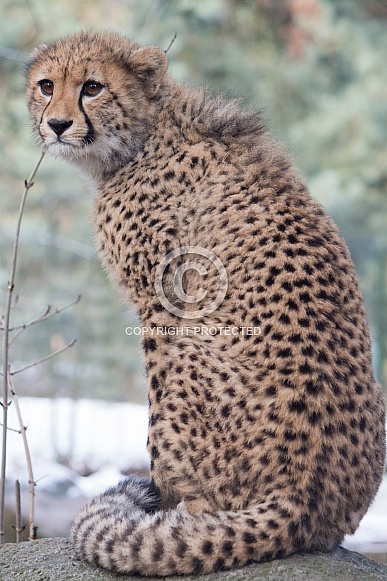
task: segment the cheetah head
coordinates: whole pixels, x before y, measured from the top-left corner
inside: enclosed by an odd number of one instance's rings
[[[141,47],[119,35],[91,33],[82,33],[61,40],[50,46],[42,45],[36,48],[31,55],[28,64],[28,107],[33,123],[34,132],[39,141],[50,154],[75,162],[95,177],[112,173],[132,159],[141,148],[151,129],[156,113],[156,105],[167,67],[167,59],[163,51],[156,47]]]

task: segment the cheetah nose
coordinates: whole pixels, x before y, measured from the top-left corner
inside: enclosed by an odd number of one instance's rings
[[[67,120],[59,119],[52,118],[47,121],[48,124],[56,134],[58,136],[62,135],[62,133],[68,129],[73,123],[73,121],[72,120],[68,121]]]

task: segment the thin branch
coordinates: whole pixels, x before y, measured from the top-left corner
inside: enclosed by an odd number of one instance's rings
[[[16,306],[19,300],[19,295],[15,295],[15,296],[11,305],[11,310]],[[1,322],[2,320],[1,326],[2,331],[3,329],[3,322],[5,318],[5,314],[2,314],[0,318]],[[6,294],[5,292],[4,294]]]
[[[17,329],[19,329],[18,330],[9,341],[9,348],[15,340],[21,334],[22,334],[25,329],[34,324],[39,323],[42,319],[43,321],[43,315],[41,314],[34,319],[30,321],[26,324],[15,326],[9,328],[9,332],[11,332]],[[51,308],[48,304],[45,314],[48,314]],[[0,327],[0,330],[2,330],[2,327]]]
[[[35,484],[39,484],[37,483],[40,482],[42,480],[43,480],[49,476],[51,474],[47,473],[49,474],[46,474],[42,476],[35,481]]]
[[[47,305],[45,312],[38,315],[31,320],[27,323],[18,325],[15,325],[9,328],[9,331],[20,330],[39,322],[46,316],[51,312],[51,306]]]
[[[76,300],[69,303],[62,307],[52,310],[51,306],[48,304],[46,311],[28,322],[27,323],[10,327],[9,331],[18,330],[9,342],[10,346],[20,334],[29,327],[39,323],[48,319],[61,313],[70,307],[78,303],[81,299],[81,295],[79,295]]]
[[[5,487],[6,465],[7,424],[8,420],[8,381],[9,359],[9,337],[10,317],[14,287],[21,223],[27,195],[29,190],[33,185],[34,178],[46,152],[43,152],[30,176],[25,182],[25,187],[20,204],[12,256],[10,279],[8,283],[6,305],[4,316],[3,341],[2,343],[3,365],[3,400],[2,404],[3,410],[3,419],[0,480],[0,544],[4,543],[5,505]]]
[[[12,527],[16,530],[16,543],[22,542],[22,533],[26,527],[22,525],[21,512],[21,501],[20,488],[20,484],[19,480],[16,480],[15,483],[16,508],[16,526]]]
[[[168,46],[166,50],[164,50],[164,52],[166,55],[174,43],[177,37],[177,33],[175,32],[173,37]]]
[[[12,376],[20,373],[26,370],[36,366],[50,359],[51,359],[57,355],[70,348],[76,343],[76,339],[73,339],[67,344],[63,347],[53,352],[39,360],[13,371],[10,371],[10,375]]]
[[[9,388],[12,394],[12,398],[16,411],[18,419],[24,447],[27,465],[29,480],[29,540],[34,540],[36,537],[36,529],[34,521],[35,505],[35,488],[36,484],[34,480],[31,457],[26,434],[26,428],[23,423],[19,403],[18,397],[15,391],[10,378],[9,379]]]
[[[21,431],[17,429],[12,428],[8,426],[7,429],[9,431],[15,432],[16,433],[21,434]],[[0,422],[0,427],[3,426],[2,422],[1,424]],[[28,426],[24,427],[27,429]]]

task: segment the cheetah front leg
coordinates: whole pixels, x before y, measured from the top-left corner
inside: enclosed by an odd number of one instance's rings
[[[182,501],[188,513],[199,514],[234,508],[242,508],[249,503],[256,487],[256,475],[246,471],[247,463],[242,464],[246,454],[252,455],[252,448],[247,449],[243,458],[240,453],[241,445],[237,442],[248,439],[246,434],[238,428],[249,414],[241,378],[234,365],[226,356],[202,342],[180,337],[174,344],[156,340],[157,356],[148,353],[149,423],[149,435],[148,448],[151,459],[151,474],[162,498],[163,507],[174,508]],[[238,477],[240,470],[244,470],[243,478]],[[169,350],[169,356],[164,355],[164,348]]]

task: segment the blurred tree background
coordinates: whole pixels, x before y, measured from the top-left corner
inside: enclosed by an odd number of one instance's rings
[[[387,263],[387,85],[385,58],[387,51],[387,5],[381,0],[69,0],[63,3],[46,0],[0,0],[0,197],[0,302],[4,305],[17,212],[24,181],[40,155],[32,139],[25,101],[24,63],[30,51],[39,44],[82,29],[109,30],[122,33],[141,43],[167,47],[175,32],[178,36],[169,53],[171,75],[190,85],[208,84],[217,92],[241,99],[245,105],[262,110],[276,138],[286,143],[313,194],[332,214],[349,246],[360,277],[373,338],[375,370],[380,380],[386,385],[387,343],[386,277]],[[125,336],[125,327],[138,324],[135,314],[111,287],[93,251],[91,214],[92,198],[73,168],[46,157],[29,196],[22,226],[19,267],[16,281],[19,298],[12,321],[27,321],[50,305],[60,306],[83,294],[80,304],[45,323],[28,329],[12,347],[12,361],[25,365],[77,338],[77,345],[63,355],[16,377],[19,394],[105,398],[145,402],[142,362],[138,338]]]

